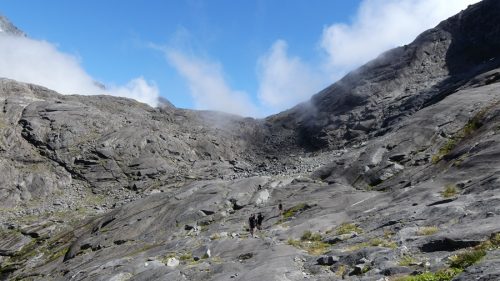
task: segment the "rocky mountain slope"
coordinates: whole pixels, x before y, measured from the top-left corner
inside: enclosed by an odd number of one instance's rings
[[[167,103],[155,109],[131,100],[104,96],[63,96],[44,88],[5,79],[0,80],[0,203],[0,278],[7,280],[382,280],[500,280],[500,203],[499,184],[500,76],[500,1],[484,0],[419,36],[413,43],[387,52],[316,95],[309,102],[263,120],[257,120],[213,112],[203,112],[178,109]],[[249,214],[264,213],[263,228],[251,238],[247,223]],[[277,206],[281,202],[285,212],[280,216]]]

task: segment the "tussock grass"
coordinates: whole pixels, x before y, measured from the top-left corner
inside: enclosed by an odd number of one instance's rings
[[[448,269],[444,269],[437,272],[428,272],[413,276],[406,276],[397,278],[393,281],[448,281],[452,280],[455,276],[462,272],[462,270],[458,269],[450,268],[446,268]]]
[[[305,231],[299,240],[289,239],[288,244],[300,249],[306,250],[309,254],[314,255],[319,255],[323,254],[328,251],[330,245],[327,243],[321,241],[322,237],[320,233],[313,233],[310,231]]]
[[[363,230],[359,227],[353,223],[343,223],[337,227],[336,230],[337,235],[348,234],[352,232],[355,232],[359,234],[363,233]]]
[[[382,247],[394,249],[397,248],[397,243],[383,238],[374,238],[366,242],[364,242],[353,245],[347,248],[348,251],[354,251],[362,249],[368,247]]]
[[[310,231],[305,231],[301,237],[301,241],[321,241],[322,239],[322,237],[320,233],[313,233]]]
[[[464,269],[478,262],[486,255],[486,251],[482,249],[474,249],[472,250],[467,250],[458,254],[454,255],[449,258],[450,262],[450,267],[455,268]]]
[[[456,185],[452,184],[447,184],[444,188],[441,194],[444,198],[450,198],[456,196],[458,193],[458,189]]]
[[[440,229],[436,226],[426,226],[424,227],[420,227],[417,232],[417,235],[421,236],[425,236],[432,235],[438,232],[439,230]]]
[[[403,266],[409,266],[414,265],[418,263],[418,260],[414,257],[410,255],[403,255],[403,256],[398,263],[398,265]]]

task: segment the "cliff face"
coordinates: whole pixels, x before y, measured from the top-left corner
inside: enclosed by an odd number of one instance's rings
[[[485,0],[423,33],[411,44],[388,51],[313,97],[309,102],[263,120],[256,120],[218,113],[178,109],[166,102],[157,110],[131,100],[102,96],[62,96],[45,88],[4,79],[0,81],[0,205],[0,278],[38,280],[272,280],[392,280],[426,272],[429,278],[446,275],[449,280],[500,280],[500,198],[498,193],[500,137],[500,1]],[[250,214],[259,212],[265,216],[261,230],[252,238],[247,229]],[[284,213],[280,215],[277,205],[284,204]]]

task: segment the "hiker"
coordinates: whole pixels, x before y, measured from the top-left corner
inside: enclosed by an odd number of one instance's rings
[[[262,228],[262,224],[264,217],[262,214],[263,213],[259,213],[257,217],[257,221],[256,226],[258,230],[261,230]]]
[[[249,230],[252,237],[254,236],[254,230],[256,225],[256,221],[255,214],[252,214],[249,218]]]
[[[281,202],[280,202],[278,206],[280,217],[284,216],[283,215],[283,206]]]

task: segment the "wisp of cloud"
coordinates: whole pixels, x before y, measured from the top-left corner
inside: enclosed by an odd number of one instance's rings
[[[199,58],[200,57],[189,56],[179,51],[166,48],[163,50],[168,61],[179,73],[187,82],[189,88],[197,109],[205,109],[216,110],[246,116],[254,116],[258,115],[257,109],[249,97],[248,94],[242,91],[235,91],[230,88],[225,80],[220,64]]]
[[[277,40],[272,46],[268,53],[259,58],[257,70],[259,84],[258,97],[262,105],[273,110],[282,110],[293,106],[308,99],[314,93],[320,90],[326,84],[320,73],[316,73],[310,66],[305,63],[298,57],[290,57],[287,53],[287,43],[283,40]]]
[[[0,77],[4,77],[24,82],[36,84],[43,86],[56,91],[62,94],[79,94],[84,95],[105,94],[130,98],[146,103],[152,106],[157,106],[158,103],[159,91],[155,84],[147,81],[141,77],[133,79],[124,86],[113,86],[108,89],[104,89],[98,85],[94,79],[81,67],[77,58],[71,55],[61,52],[51,43],[44,41],[36,40],[21,36],[17,36],[0,33]]]

